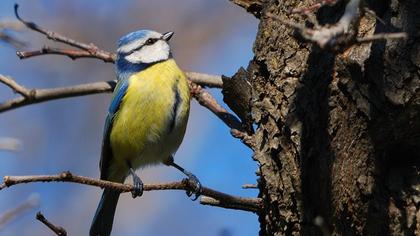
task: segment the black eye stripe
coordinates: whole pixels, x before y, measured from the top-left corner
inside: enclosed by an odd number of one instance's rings
[[[158,38],[149,38],[145,43],[145,45],[149,45],[153,44],[160,39]]]
[[[129,55],[136,51],[140,49],[144,46],[151,45],[158,41],[159,40],[161,39],[159,38],[149,38],[144,44],[137,47],[133,49],[126,53],[126,55]]]

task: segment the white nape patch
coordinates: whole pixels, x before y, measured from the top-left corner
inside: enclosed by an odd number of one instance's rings
[[[126,60],[130,62],[135,64],[140,63],[151,63],[159,61],[168,59],[170,54],[170,48],[167,42],[163,40],[158,40],[158,41],[151,45],[146,45],[141,48],[141,49],[136,51],[125,57]]]

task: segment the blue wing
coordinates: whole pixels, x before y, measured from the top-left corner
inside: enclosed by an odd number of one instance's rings
[[[117,81],[118,82],[114,91],[113,95],[106,119],[104,129],[102,145],[102,150],[100,164],[101,179],[107,179],[108,169],[110,165],[110,161],[112,160],[112,152],[110,142],[110,135],[112,128],[113,120],[115,115],[119,108],[123,98],[125,95],[129,85],[128,79],[122,79]]]

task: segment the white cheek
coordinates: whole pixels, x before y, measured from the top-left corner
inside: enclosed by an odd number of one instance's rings
[[[168,59],[169,58],[170,50],[169,46],[166,42],[162,41],[159,41],[154,44],[150,46],[145,46],[129,55],[125,57],[126,60],[132,63],[151,63],[159,61]]]

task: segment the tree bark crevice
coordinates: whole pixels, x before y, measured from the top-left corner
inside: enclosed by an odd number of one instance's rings
[[[415,0],[401,1],[392,0],[388,2],[369,1],[368,5],[386,22],[385,26],[371,15],[364,15],[360,22],[359,38],[383,32],[408,32],[409,38],[405,41],[381,41],[353,46],[342,53],[337,55],[314,46],[309,46],[292,37],[292,30],[272,19],[262,17],[254,48],[255,56],[248,66],[248,72],[252,86],[252,115],[257,128],[254,138],[256,145],[254,158],[260,164],[259,197],[263,198],[265,209],[258,215],[261,226],[260,235],[318,235],[322,233],[337,235],[386,235],[419,233],[420,158],[419,154],[420,144],[420,92],[419,19],[415,16],[420,6]],[[274,1],[265,3],[263,15],[267,13],[287,16],[287,10],[303,3],[299,1],[286,1],[279,5]],[[318,13],[319,22],[333,23],[340,19],[340,11],[345,5],[323,8]],[[321,218],[324,223],[316,226],[313,220]]]

